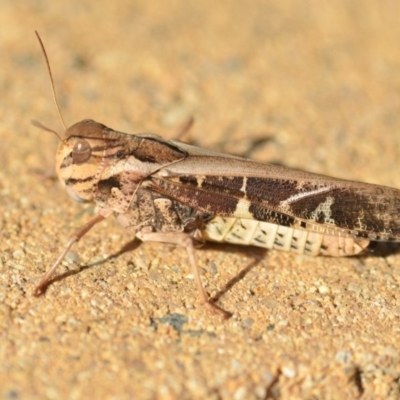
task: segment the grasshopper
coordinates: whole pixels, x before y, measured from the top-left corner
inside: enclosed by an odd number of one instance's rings
[[[39,124],[35,124],[56,134],[60,141],[56,157],[56,171],[60,181],[72,198],[80,202],[94,202],[96,216],[73,235],[57,259],[36,287],[35,294],[40,295],[48,285],[55,271],[71,247],[83,237],[91,228],[104,219],[114,215],[120,224],[141,240],[174,244],[185,248],[201,299],[205,304],[211,304],[203,286],[195,259],[195,246],[205,241],[222,242],[290,251],[311,256],[350,256],[359,254],[367,248],[371,241],[383,241],[400,242],[400,189],[334,178],[305,172],[212,151],[190,145],[178,140],[166,140],[154,134],[133,135],[116,131],[90,119],[76,123],[68,128],[62,136]],[[65,125],[58,103],[49,61],[43,44],[36,31],[48,68],[53,96],[61,121]]]

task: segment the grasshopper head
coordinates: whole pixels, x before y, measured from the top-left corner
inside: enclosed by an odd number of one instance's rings
[[[109,129],[103,125],[92,120],[84,120],[75,124],[66,130],[57,151],[56,160],[56,171],[60,181],[66,188],[69,195],[75,200],[81,202],[85,202],[92,201],[99,180],[106,165],[107,150],[109,149],[109,141],[106,134]]]

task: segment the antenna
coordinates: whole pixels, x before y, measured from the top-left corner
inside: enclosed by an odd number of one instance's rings
[[[55,131],[50,128],[47,127],[39,122],[35,120],[31,120],[32,125],[33,125],[39,128],[48,132],[50,132],[56,135],[58,139],[62,142],[63,142],[63,140],[59,134]]]
[[[50,65],[48,57],[45,48],[41,39],[37,31],[35,29],[35,33],[37,37],[41,47],[46,63],[50,78],[53,97],[56,107],[58,114],[63,125],[65,130],[67,130],[67,128],[62,115],[61,111],[56,94],[54,82]],[[49,129],[44,128],[46,129],[44,130],[49,130]],[[55,133],[54,131],[50,130],[52,132]],[[43,130],[43,126],[41,126],[42,128]]]

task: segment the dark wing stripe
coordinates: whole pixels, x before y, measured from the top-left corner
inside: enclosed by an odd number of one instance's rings
[[[235,216],[239,218],[252,218],[285,226],[295,226],[300,229],[308,229],[313,228],[333,235],[337,234],[364,237],[373,240],[395,241],[400,239],[400,190],[361,183],[355,183],[355,187],[351,188],[346,180],[342,187],[339,180],[326,185],[322,181],[306,182],[269,178],[246,178],[245,196],[238,188],[244,179],[240,177],[221,178],[217,177],[206,177],[195,185],[196,179],[182,176],[178,179],[150,177],[154,190],[199,210],[221,216]]]

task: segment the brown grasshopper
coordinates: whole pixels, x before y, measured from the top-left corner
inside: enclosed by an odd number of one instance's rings
[[[295,170],[207,150],[176,140],[167,140],[152,134],[135,135],[115,131],[93,120],[83,120],[66,129],[62,137],[53,131],[60,139],[56,160],[57,175],[71,197],[80,202],[94,202],[96,216],[73,235],[60,255],[36,287],[35,294],[40,295],[49,283],[55,271],[73,244],[77,242],[96,224],[114,214],[120,224],[141,240],[174,244],[185,248],[201,299],[205,303],[210,302],[199,275],[194,249],[195,244],[205,241],[224,242],[290,251],[308,255],[348,256],[359,254],[373,241],[387,241],[400,242],[400,190],[383,186],[344,180]],[[41,39],[36,32],[46,60],[54,99],[61,120],[65,126],[57,99],[49,61]]]

